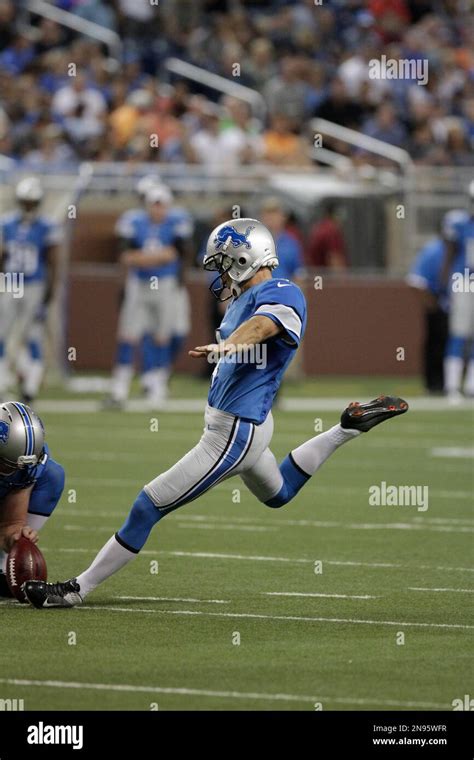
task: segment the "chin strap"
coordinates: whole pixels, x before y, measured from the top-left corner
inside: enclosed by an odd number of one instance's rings
[[[241,294],[241,289],[240,285],[233,281],[232,282],[230,289],[233,297],[236,298]]]

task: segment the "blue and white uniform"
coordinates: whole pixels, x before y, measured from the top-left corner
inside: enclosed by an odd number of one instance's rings
[[[450,338],[454,338],[455,346],[451,339],[448,344],[448,354],[460,355],[461,347],[459,341],[474,338],[474,295],[465,284],[469,279],[469,275],[474,272],[474,216],[466,211],[461,210],[449,212],[446,216],[443,231],[444,237],[456,245],[456,252],[450,277],[450,317],[449,328]]]
[[[3,271],[10,279],[10,286],[1,292],[0,303],[0,390],[6,385],[5,346],[14,327],[20,343],[28,349],[30,359],[26,384],[31,387],[31,396],[36,395],[36,389],[39,385],[43,369],[42,360],[42,348],[45,310],[43,306],[46,290],[48,271],[48,253],[51,247],[58,245],[61,240],[61,231],[57,225],[43,216],[36,216],[31,219],[25,219],[20,212],[14,212],[0,217],[0,243],[3,253]]]
[[[27,488],[32,487],[29,502],[28,514],[49,517],[58,503],[64,488],[65,475],[63,467],[50,457],[48,446],[45,444],[43,453],[37,465],[16,470],[12,475],[0,476],[0,514],[2,507],[2,502],[10,493]]]
[[[226,357],[219,360],[212,378],[205,415],[205,427],[200,442],[175,465],[145,486],[144,491],[160,513],[164,514],[198,497],[221,481],[239,473],[251,490],[263,501],[274,507],[272,500],[278,498],[283,503],[291,498],[285,478],[269,447],[273,432],[271,407],[285,371],[301,341],[306,327],[306,303],[302,292],[295,284],[283,279],[270,279],[248,289],[230,303],[220,327],[218,337],[225,339],[239,326],[257,314],[267,317],[284,329],[281,333],[261,344],[259,353],[254,355],[243,352],[235,357]],[[139,542],[133,534],[133,528],[126,524],[117,536],[133,548]]]
[[[144,334],[151,333],[163,343],[172,337],[176,315],[176,303],[179,293],[180,262],[178,258],[174,261],[161,265],[152,265],[148,268],[131,268],[126,283],[125,297],[119,320],[119,334],[122,341],[137,342]],[[147,212],[141,209],[133,209],[122,215],[116,226],[116,231],[119,237],[128,242],[130,248],[152,253],[159,247],[173,246],[187,231],[187,223],[180,211],[172,209],[165,219],[159,224],[154,223]]]

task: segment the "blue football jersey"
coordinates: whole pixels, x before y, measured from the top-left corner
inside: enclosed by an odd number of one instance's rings
[[[172,208],[161,223],[154,223],[147,212],[141,209],[133,209],[124,213],[119,219],[116,226],[116,232],[123,238],[127,239],[130,243],[131,247],[139,249],[146,253],[147,249],[151,253],[155,250],[157,245],[168,246],[174,245],[178,239],[185,239],[191,235],[193,230],[191,219],[188,213],[184,209]],[[177,260],[165,264],[148,268],[132,268],[131,272],[140,279],[148,280],[152,277],[161,277],[178,276],[181,263]]]
[[[42,457],[37,465],[31,466],[17,470],[12,475],[0,476],[0,501],[12,491],[22,489],[34,484],[43,473],[47,465],[49,458],[49,448],[45,443]],[[1,510],[1,502],[0,507]]]
[[[24,221],[19,211],[0,217],[0,235],[5,253],[5,259],[3,268],[5,272],[23,273],[25,283],[45,280],[47,272],[47,253],[50,246],[57,245],[61,239],[60,229],[55,223],[41,216],[36,217],[30,221]]]
[[[301,246],[297,240],[287,232],[282,232],[275,240],[279,263],[278,267],[273,270],[272,275],[275,278],[280,278],[293,279],[303,265],[303,260]]]
[[[283,328],[284,332],[266,341],[250,353],[220,359],[213,373],[208,399],[209,405],[258,424],[262,423],[268,415],[284,374],[303,336],[306,325],[306,302],[301,290],[288,280],[272,278],[248,289],[229,304],[218,332],[218,339],[225,340],[243,323],[255,315],[267,316]]]
[[[464,273],[466,268],[474,272],[474,217],[466,211],[454,211],[447,214],[443,229],[444,235],[448,240],[453,241],[457,244],[457,252],[454,261],[453,272],[458,273]]]

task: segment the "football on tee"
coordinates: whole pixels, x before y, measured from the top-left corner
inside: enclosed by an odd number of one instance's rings
[[[47,568],[43,555],[37,546],[25,537],[21,537],[14,545],[7,558],[6,573],[7,582],[11,592],[18,601],[25,604],[27,601],[21,589],[23,583],[30,580],[47,580]]]

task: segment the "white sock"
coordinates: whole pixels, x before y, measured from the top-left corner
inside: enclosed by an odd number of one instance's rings
[[[28,366],[23,383],[23,389],[26,394],[32,397],[36,397],[40,389],[42,378],[43,378],[44,366],[43,362],[39,360],[29,360]]]
[[[468,363],[465,378],[464,387],[464,391],[466,395],[473,396],[474,394],[474,359],[471,359]]]
[[[6,573],[7,553],[3,551],[0,551],[0,572]]]
[[[43,515],[28,513],[27,518],[27,523],[32,529],[37,531],[41,530],[49,518],[49,515]]]
[[[148,392],[151,397],[158,398],[166,397],[167,393],[167,385],[170,372],[168,368],[160,368],[146,373],[143,378],[145,386],[145,376],[146,378],[146,387]]]
[[[80,588],[80,594],[82,598],[93,590],[101,583],[123,567],[132,560],[137,557],[136,553],[130,551],[117,542],[114,534],[101,549],[88,569],[76,578]]]
[[[445,358],[444,363],[445,389],[446,393],[459,393],[461,388],[464,360],[460,357],[456,357],[450,356]]]
[[[118,365],[113,369],[112,380],[111,395],[116,401],[123,402],[128,398],[130,386],[133,375],[133,365]]]
[[[291,452],[295,461],[301,468],[305,472],[310,475],[314,474],[329,457],[332,454],[343,444],[353,439],[362,433],[361,431],[350,429],[343,429],[339,423],[327,431],[320,434],[305,442]]]

